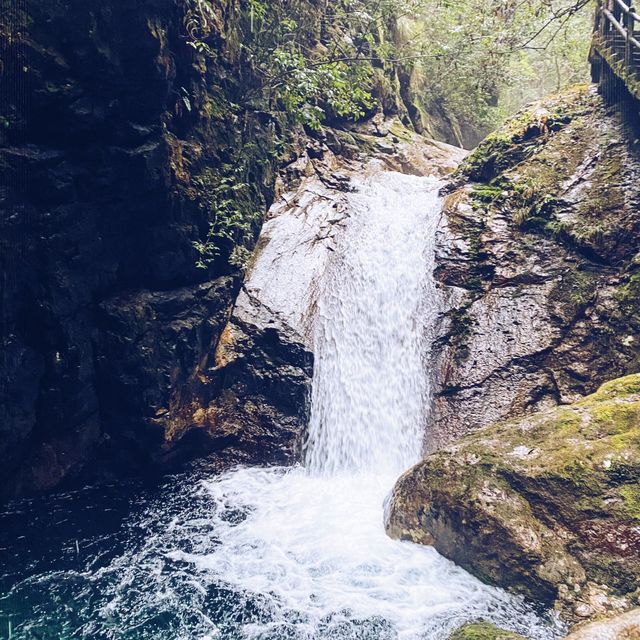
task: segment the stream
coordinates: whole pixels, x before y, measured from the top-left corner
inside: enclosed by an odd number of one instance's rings
[[[0,637],[21,639],[160,640],[312,640],[443,640],[463,622],[486,619],[536,640],[554,640],[562,631],[551,616],[540,614],[522,600],[482,583],[438,554],[433,548],[388,539],[383,525],[385,499],[399,475],[419,460],[432,397],[429,352],[444,305],[433,277],[436,230],[441,210],[438,179],[384,172],[360,177],[348,195],[349,213],[330,265],[324,273],[313,326],[315,361],[311,419],[304,466],[289,468],[236,468],[216,477],[208,473],[206,464],[167,479],[160,488],[133,483],[86,489],[49,498],[10,503],[0,515]]]

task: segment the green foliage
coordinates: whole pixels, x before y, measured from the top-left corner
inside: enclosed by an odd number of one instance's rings
[[[501,629],[490,623],[481,622],[468,624],[459,629],[451,636],[449,640],[525,640],[523,636]]]
[[[478,136],[486,134],[521,106],[568,84],[588,80],[588,50],[590,46],[593,16],[591,0],[537,0],[515,3],[509,0],[464,0],[456,3],[437,0],[424,0],[419,8],[403,18],[404,43],[399,54],[407,66],[419,69],[420,89],[427,111],[439,110],[458,123],[468,132],[477,132]]]
[[[234,171],[229,175],[221,175],[207,167],[201,174],[193,179],[193,183],[198,192],[199,200],[209,217],[209,229],[205,241],[196,241],[192,244],[199,254],[198,268],[207,268],[226,249],[229,254],[228,263],[234,267],[243,268],[248,260],[250,253],[247,247],[251,245],[258,225],[263,213],[255,209],[251,194],[251,188],[249,184],[238,179],[238,175]]]
[[[374,67],[393,54],[395,49],[384,39],[385,26],[400,10],[401,4],[396,0],[338,0],[321,7],[311,7],[303,2],[244,0],[240,3],[241,13],[237,18],[240,65],[251,70],[251,84],[245,87],[244,103],[251,102],[270,110],[283,110],[296,121],[315,129],[329,119],[358,120],[377,106],[374,96],[375,76]],[[184,0],[183,22],[188,45],[205,57],[215,57],[214,45],[207,41],[216,19],[209,0]]]
[[[305,4],[279,2],[267,3],[250,0],[248,7],[248,26],[246,15],[244,31],[246,38],[242,46],[246,57],[264,83],[260,90],[270,109],[283,109],[296,121],[315,129],[328,119],[358,120],[377,105],[372,92],[374,83],[373,59],[383,47],[378,30],[380,19],[391,14],[389,0],[381,2],[370,12],[372,3],[359,0],[340,0],[327,4],[324,8],[311,10]]]
[[[628,281],[618,289],[617,295],[617,299],[619,307],[619,312],[625,317],[631,320],[636,326],[640,318],[640,273],[636,273],[630,277]]]
[[[209,36],[215,20],[212,6],[208,0],[185,0],[184,6],[183,25],[187,35],[187,44],[201,54],[212,55],[212,50],[204,40]]]
[[[376,106],[374,69],[382,70],[388,78],[399,72],[411,78],[411,92],[428,113],[438,112],[474,136],[484,135],[520,106],[568,83],[584,80],[588,77],[587,56],[592,26],[592,0],[537,0],[515,3],[511,0],[465,0],[458,2],[431,0],[337,0],[315,7],[301,1],[241,0],[238,37],[242,61],[263,80],[259,86],[247,87],[247,98],[260,98],[271,109],[283,109],[297,121],[316,129],[331,117],[357,121]],[[209,0],[184,0],[184,23],[189,45],[202,55],[213,56],[215,51],[207,41],[216,18]]]
[[[223,8],[209,0],[181,0],[186,41],[202,64],[218,64],[221,35],[237,73],[229,100],[241,107],[235,117],[254,111],[283,115],[286,125],[296,122],[317,130],[324,124],[358,120],[380,108],[378,101],[393,105],[400,90],[409,88],[409,100],[423,119],[437,113],[476,136],[493,126],[516,104],[533,96],[554,72],[554,87],[586,72],[586,48],[589,42],[590,12],[575,13],[588,0],[535,0],[523,4],[506,0],[465,0],[457,3],[439,0],[341,0],[311,4],[303,0],[240,0]],[[196,243],[203,267],[220,256],[238,266],[244,264],[260,220],[256,186],[244,169],[232,169],[233,161],[225,168],[203,173],[194,182],[212,221],[206,240]],[[475,178],[489,183],[512,150],[516,133],[510,131],[498,133],[467,161],[478,165]],[[212,100],[197,108],[185,88],[178,95],[183,114],[203,110],[210,116],[225,121],[224,106]],[[521,227],[538,215],[539,198],[522,198]],[[490,186],[475,195],[480,205],[500,197],[501,188]],[[474,230],[469,242],[471,254],[476,258],[479,233]],[[528,135],[530,124],[525,122],[522,135]],[[484,277],[479,269],[477,286]]]
[[[343,118],[354,120],[362,118],[367,110],[374,106],[374,100],[370,92],[365,88],[371,84],[372,72],[370,68],[361,64],[348,64],[342,61],[310,66],[302,53],[278,47],[273,54],[274,69],[283,79],[271,87],[276,93],[279,104],[299,122],[307,125],[314,129],[319,129],[328,111]]]

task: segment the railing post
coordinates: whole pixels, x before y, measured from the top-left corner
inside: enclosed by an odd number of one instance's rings
[[[602,20],[603,16],[602,11],[602,0],[597,0],[595,12],[594,30],[594,34],[601,36],[602,34]]]
[[[611,27],[610,26],[609,21],[607,17],[604,12],[604,9],[608,8],[610,4],[611,4],[609,0],[602,0],[601,7],[601,35],[603,39],[603,45],[605,42],[605,38],[606,38]],[[613,6],[610,7],[613,8]]]
[[[628,80],[630,76],[633,59],[632,54],[632,39],[634,31],[633,0],[628,1],[629,10],[625,17],[625,22],[624,20],[626,34],[625,49],[625,74]]]

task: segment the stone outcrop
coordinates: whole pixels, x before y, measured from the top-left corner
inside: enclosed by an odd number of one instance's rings
[[[443,334],[436,347],[439,381],[432,422],[425,443],[430,451],[497,420],[576,400],[612,377],[637,371],[640,366],[640,243],[640,159],[634,134],[614,107],[605,105],[592,88],[577,86],[526,109],[480,145],[461,166],[448,189],[439,237],[436,276],[448,293],[451,306]]]
[[[310,394],[315,334],[314,326],[318,297],[350,214],[348,194],[352,189],[350,177],[367,172],[378,173],[390,170],[444,176],[454,170],[464,153],[459,149],[424,139],[403,127],[400,122],[374,118],[372,122],[346,131],[327,131],[323,143],[309,150],[285,171],[298,177],[295,188],[281,194],[268,212],[240,292],[209,367],[202,369],[199,376],[199,388],[190,416],[200,429],[228,440],[221,456],[227,461],[292,463],[300,460],[310,414]]]
[[[400,477],[389,503],[387,530],[394,537],[434,546],[439,552],[484,580],[522,594],[532,601],[555,607],[569,621],[622,612],[638,605],[640,578],[640,373],[606,383],[593,395],[571,405],[546,410],[533,415],[492,425],[430,456]]]
[[[230,260],[236,245],[227,243],[208,269],[197,269],[198,254],[192,243],[205,237],[212,214],[210,192],[219,183],[228,163],[251,176],[249,188],[236,193],[238,210],[254,214],[246,219],[250,229],[236,244],[251,246],[260,228],[260,214],[272,198],[275,168],[291,158],[274,152],[274,134],[283,133],[278,117],[238,107],[233,99],[252,78],[249,69],[235,70],[237,47],[232,38],[235,3],[216,3],[209,36],[218,49],[215,61],[206,61],[184,39],[185,4],[147,0],[139,2],[33,1],[5,7],[2,30],[0,90],[3,94],[0,137],[2,296],[2,359],[0,363],[0,496],[48,490],[82,470],[88,460],[110,460],[112,468],[138,471],[171,459],[170,450],[182,439],[174,413],[183,392],[213,350],[239,287],[239,273]]]
[[[640,609],[635,609],[624,614],[605,620],[582,625],[567,636],[566,640],[638,640],[640,637]]]
[[[394,154],[385,116],[397,116],[412,127],[395,70],[374,70],[378,113],[363,131],[304,131],[293,113],[283,112],[261,93],[264,80],[243,43],[252,24],[246,3],[235,0],[200,3],[195,0],[62,0],[31,0],[6,5],[0,30],[0,202],[0,257],[2,264],[0,395],[0,498],[48,490],[86,470],[89,474],[164,469],[176,462],[226,447],[226,426],[202,419],[214,396],[228,386],[238,390],[237,371],[228,384],[211,373],[217,344],[241,285],[242,269],[256,242],[264,215],[278,193],[302,178],[296,160],[313,173],[309,160],[330,153],[352,159],[364,152]],[[318,19],[325,7],[312,3],[271,3],[282,18],[293,11],[298,32],[312,51],[336,35],[331,25]],[[216,245],[198,269],[210,229],[223,217],[229,224],[214,230]],[[291,361],[308,373],[309,362],[295,350]],[[286,410],[296,415],[306,411],[304,403]],[[416,154],[407,151],[403,160],[409,165]],[[332,125],[346,125],[333,113]]]

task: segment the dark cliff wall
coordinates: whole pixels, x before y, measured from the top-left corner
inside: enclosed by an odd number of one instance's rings
[[[215,56],[206,59],[188,46],[184,33],[184,7],[169,0],[57,1],[33,0],[25,5],[11,2],[2,35],[2,125],[0,159],[2,210],[0,258],[2,262],[2,357],[0,361],[0,483],[6,496],[51,488],[99,455],[130,468],[165,460],[181,435],[170,416],[183,387],[204,367],[222,329],[239,283],[239,272],[229,264],[231,251],[241,242],[250,245],[260,227],[260,216],[272,196],[276,167],[286,159],[285,143],[275,150],[276,140],[291,140],[276,117],[234,104],[251,75],[236,63],[237,2],[215,3],[215,23],[208,41],[215,43]],[[208,269],[197,269],[198,254],[191,243],[205,237],[211,214],[209,195],[224,172],[239,173],[246,188],[235,196],[248,231],[227,243]]]
[[[294,123],[295,115],[273,111],[273,105],[255,97],[262,81],[240,46],[249,29],[248,4],[239,0],[219,0],[207,4],[206,29],[198,15],[199,0],[29,0],[24,3],[4,2],[0,31],[0,196],[2,215],[0,225],[2,356],[0,360],[0,496],[9,496],[51,489],[79,473],[120,472],[168,465],[228,445],[224,437],[202,432],[192,418],[200,401],[223,391],[221,381],[209,386],[206,373],[241,282],[240,266],[255,242],[265,210],[273,198],[278,170],[323,141],[323,132],[306,132]],[[399,79],[390,70],[376,74],[379,109],[411,121],[400,95]],[[310,46],[321,36],[317,19],[326,2],[300,2],[290,5]],[[218,250],[204,270],[196,266],[200,256],[193,243],[202,241],[221,210],[229,222],[216,237]],[[302,420],[300,406],[283,406],[281,410]],[[203,47],[187,35],[195,29],[206,41]],[[308,355],[297,364],[309,369]]]

